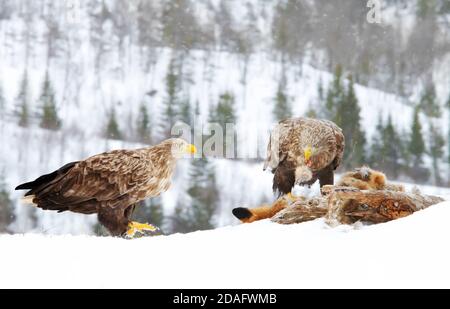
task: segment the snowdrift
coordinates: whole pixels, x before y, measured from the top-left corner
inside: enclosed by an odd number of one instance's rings
[[[450,288],[450,248],[448,244],[450,209],[450,202],[444,202],[405,218],[384,224],[369,226],[356,225],[331,228],[321,220],[290,226],[283,226],[267,221],[184,235],[139,239],[131,241],[119,239],[82,236],[49,236],[29,235],[0,237],[0,263],[3,267],[0,279],[0,288]]]

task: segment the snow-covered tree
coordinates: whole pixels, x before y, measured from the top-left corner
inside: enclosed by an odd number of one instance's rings
[[[383,162],[384,164],[384,159],[381,155],[383,151],[383,145],[384,125],[383,120],[380,114],[379,116],[376,127],[375,134],[373,137],[372,142],[370,149],[370,157],[369,161],[371,166],[378,169],[381,169]]]
[[[426,148],[424,138],[423,139],[422,126],[419,117],[419,109],[416,108],[413,117],[411,133],[408,146],[409,151],[412,156],[413,162],[413,166],[420,166],[423,162],[423,155],[425,154]]]
[[[334,78],[328,90],[325,102],[325,107],[322,113],[326,118],[334,121],[337,125],[341,127],[346,139],[344,164],[348,167],[360,166],[365,163],[366,157],[365,148],[366,140],[365,133],[362,126],[361,111],[354,87],[353,77],[350,75],[345,85],[342,76],[342,67],[338,65],[335,71]],[[320,102],[323,100],[323,88],[319,83],[318,93]]]
[[[438,101],[436,96],[436,92],[435,88],[434,83],[429,83],[424,90],[421,97],[419,105],[420,107],[423,111],[428,117],[436,117],[436,118],[440,117],[441,111],[441,109]]]
[[[275,120],[279,121],[292,117],[292,109],[289,98],[286,93],[285,84],[286,83],[282,81],[279,85],[276,93],[275,100],[275,104],[273,112]]]
[[[361,118],[360,114],[361,112],[354,88],[353,78],[350,75],[347,89],[345,90],[345,94],[341,101],[337,101],[337,113],[336,122],[343,130],[346,141],[344,160],[345,164],[349,167],[359,166],[365,163],[365,146],[366,142],[365,133],[361,125]]]
[[[180,104],[180,120],[183,122],[192,126],[193,124],[193,111],[192,109],[190,100],[187,98],[183,100],[182,100]]]
[[[225,92],[219,96],[219,101],[217,105],[211,114],[210,119],[211,122],[219,123],[224,129],[227,123],[236,123],[237,120],[235,108],[235,95],[230,92]]]
[[[191,185],[187,192],[191,198],[191,204],[194,220],[193,228],[196,230],[205,230],[214,228],[214,216],[217,210],[219,202],[219,194],[216,182],[214,169],[211,163],[205,158],[203,159],[197,159],[192,162],[191,175]]]
[[[28,73],[29,72],[25,71],[20,85],[19,92],[16,98],[15,107],[16,108],[15,113],[18,118],[18,122],[19,126],[24,127],[28,127],[30,120],[29,106],[30,100],[30,94],[28,77]]]
[[[137,121],[137,133],[139,141],[143,143],[150,144],[152,143],[152,125],[150,117],[148,113],[148,110],[145,104],[146,103],[142,103],[139,109],[139,113]]]
[[[230,92],[225,92],[219,96],[219,102],[215,107],[210,110],[209,120],[211,123],[215,123],[219,124],[222,128],[225,135],[226,132],[226,124],[236,124],[237,120],[237,117],[235,109],[235,96]],[[227,153],[227,143],[226,145],[227,140],[224,135],[224,142],[223,147],[224,152]],[[236,142],[236,135],[234,139]]]
[[[214,218],[218,208],[219,202],[219,193],[217,187],[214,170],[212,165],[206,158],[194,160],[191,165],[189,181],[189,186],[187,190],[187,197],[179,202],[171,219],[171,231],[174,233],[186,233],[201,230],[213,229],[215,227]]]
[[[54,130],[59,130],[61,126],[61,121],[58,115],[56,106],[55,95],[48,71],[47,71],[45,75],[45,79],[43,84],[42,91],[39,101],[41,106],[41,111],[40,116],[41,118],[40,123],[40,127],[45,129]]]
[[[342,66],[338,65],[335,70],[334,78],[331,84],[328,89],[326,98],[325,107],[323,114],[327,119],[335,121],[337,123],[342,122],[337,113],[339,105],[345,100],[345,91],[344,86],[342,82]]]
[[[119,140],[123,138],[123,136],[120,130],[119,125],[117,121],[115,108],[113,107],[110,112],[108,118],[106,129],[106,137],[110,139],[114,139]]]
[[[390,115],[387,123],[384,128],[382,138],[383,142],[383,146],[380,154],[380,158],[383,158],[383,165],[388,175],[392,176],[395,180],[400,175],[402,163],[403,145],[402,140],[395,128],[392,121],[392,117]]]
[[[169,64],[166,76],[166,95],[164,101],[164,107],[161,124],[164,138],[168,138],[171,134],[171,130],[173,126],[179,118],[180,108],[180,92],[180,78],[176,71],[175,61],[173,58]]]
[[[442,181],[441,174],[440,165],[439,163],[443,156],[444,156],[444,152],[445,140],[443,136],[439,127],[432,123],[430,123],[430,132],[429,141],[430,145],[429,148],[429,152],[432,158],[432,162],[434,178],[435,185],[442,185]]]

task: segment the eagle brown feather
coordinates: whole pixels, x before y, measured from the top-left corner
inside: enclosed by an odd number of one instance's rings
[[[124,234],[127,230],[134,205],[144,199],[157,196],[169,189],[171,177],[175,167],[179,152],[175,151],[189,145],[182,139],[170,139],[156,146],[134,150],[117,150],[100,154],[82,161],[71,163],[50,174],[42,176],[32,182],[21,185],[16,190],[30,189],[25,196],[33,196],[32,202],[42,209],[61,212],[68,211],[85,214],[98,214],[99,221],[114,235],[118,236]]]

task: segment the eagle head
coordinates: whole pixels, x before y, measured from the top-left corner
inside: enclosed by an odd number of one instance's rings
[[[197,150],[196,146],[187,142],[183,139],[179,138],[174,138],[166,141],[166,142],[170,147],[172,156],[179,159],[180,158],[184,157],[186,155],[193,155],[197,153]]]

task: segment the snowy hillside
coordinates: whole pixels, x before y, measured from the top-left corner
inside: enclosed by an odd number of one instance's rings
[[[106,121],[106,106],[90,99],[104,95],[102,88],[96,88],[93,83],[80,89],[77,96],[86,97],[75,104],[65,104],[60,106],[65,128],[59,133],[50,132],[34,127],[32,131],[19,128],[13,121],[12,116],[0,125],[0,138],[7,147],[1,149],[0,156],[2,167],[15,167],[5,169],[7,182],[12,187],[20,183],[56,169],[68,162],[79,160],[106,150],[122,148],[134,148],[140,145],[127,142],[105,140],[100,135]],[[207,54],[198,51],[193,58],[193,83],[198,86],[190,88],[193,102],[201,102],[203,118],[207,118],[209,105],[223,91],[231,89],[236,93],[239,140],[245,157],[254,158],[254,150],[258,149],[259,157],[264,157],[269,132],[273,124],[271,116],[273,96],[277,86],[276,78],[279,64],[271,61],[263,54],[254,56],[249,64],[246,88],[239,81],[239,57],[221,53]],[[273,199],[271,191],[271,174],[262,172],[262,164],[250,164],[228,160],[216,160],[215,164],[221,197],[221,212],[218,216],[218,225],[230,224],[235,220],[229,217],[230,209],[242,205],[256,205]],[[128,112],[137,113],[140,103],[140,97],[148,89],[164,89],[163,83],[170,51],[166,51],[167,58],[161,55],[153,73],[147,77],[138,71],[129,74],[134,79],[105,79],[102,83],[103,87],[114,91],[111,97],[128,104],[116,105],[120,115],[125,115],[118,120],[123,128],[128,126]],[[376,122],[381,114],[385,120],[390,115],[403,115],[396,120],[400,130],[408,130],[414,109],[397,96],[358,85],[356,91],[361,103],[363,121],[369,138],[374,133]],[[317,100],[317,91],[316,87],[320,80],[325,84],[330,82],[332,78],[331,74],[319,71],[305,64],[301,78],[297,78],[294,69],[289,72],[288,77],[291,81],[288,89],[293,101],[295,115],[303,115],[309,107],[314,105]],[[85,232],[89,228],[80,224],[80,222],[94,223],[96,218],[88,219],[69,214],[59,215],[41,212],[37,215],[40,220],[37,231],[52,234]],[[163,197],[166,213],[171,213],[185,185],[189,164],[183,161],[177,173],[174,188]],[[5,96],[12,101],[17,90],[21,69],[15,68],[9,63],[5,63],[3,69],[9,71],[8,75],[17,77],[5,80]],[[208,61],[215,63],[215,73],[219,81],[211,84],[201,76],[204,57],[208,57]],[[19,232],[30,230],[30,222],[23,214],[24,208],[18,204],[16,210],[19,217],[13,229]],[[35,94],[39,92],[39,69],[35,75],[29,72]],[[163,93],[155,95],[152,104],[157,111],[163,99]],[[17,201],[20,193],[11,192]],[[151,88],[145,81],[152,79]],[[156,110],[152,115],[159,115]],[[245,192],[239,189],[246,187]],[[13,107],[9,107],[11,115]],[[135,89],[132,93],[129,89]]]
[[[130,241],[108,238],[62,236],[52,237],[36,235],[0,236],[0,264],[9,266],[2,269],[0,288],[234,288],[432,288],[450,288],[450,248],[447,244],[449,232],[450,202],[446,202],[417,213],[409,217],[388,223],[371,226],[342,226],[332,229],[321,220],[290,226],[282,226],[265,221],[253,224],[182,235],[141,239]],[[126,267],[117,268],[118,262]]]
[[[172,62],[180,62],[177,74],[181,78],[178,94],[181,99],[189,101],[192,105],[199,104],[201,120],[206,121],[212,108],[216,106],[221,94],[228,92],[234,94],[238,133],[238,146],[242,160],[211,159],[217,180],[219,206],[214,221],[218,227],[237,223],[231,215],[231,208],[242,206],[254,206],[273,200],[271,174],[263,172],[259,159],[264,157],[269,132],[274,122],[273,109],[277,91],[283,76],[287,96],[291,102],[293,116],[304,115],[307,110],[318,110],[318,84],[329,85],[333,78],[326,65],[312,65],[312,58],[324,59],[322,49],[305,45],[305,57],[289,65],[282,63],[272,48],[271,27],[277,1],[238,0],[228,1],[233,19],[238,21],[236,28],[241,30],[250,25],[252,11],[257,16],[253,20],[258,31],[252,28],[243,34],[255,46],[245,53],[219,45],[170,48],[159,41],[153,42],[153,33],[160,40],[161,24],[151,24],[154,16],[145,16],[152,27],[141,29],[138,24],[143,18],[133,6],[125,21],[118,17],[127,1],[89,1],[74,24],[67,23],[64,14],[53,16],[45,11],[46,1],[35,0],[12,6],[10,13],[0,12],[0,83],[5,101],[0,114],[0,173],[4,171],[7,190],[13,200],[16,219],[11,227],[13,232],[21,233],[30,232],[54,235],[65,234],[90,235],[97,218],[70,214],[58,214],[40,211],[34,212],[19,203],[20,193],[12,191],[16,185],[52,171],[69,162],[83,159],[95,154],[112,149],[140,147],[134,135],[141,104],[147,105],[151,118],[154,143],[160,138],[169,67]],[[410,131],[414,108],[412,101],[417,100],[421,80],[412,80],[410,96],[401,96],[367,86],[377,82],[357,84],[355,88],[361,109],[361,122],[370,145],[375,133],[378,119],[387,120],[391,115],[398,131],[404,133]],[[54,88],[58,114],[63,125],[57,133],[39,128],[40,93],[47,68]],[[182,161],[175,176],[173,188],[162,197],[164,213],[168,218],[184,197],[189,181],[189,161]],[[442,57],[431,69],[430,75],[436,80],[437,98],[444,103],[450,91],[450,57]],[[30,125],[27,129],[18,126],[17,99],[24,72],[28,72]],[[202,22],[217,36],[219,24],[209,25],[212,13],[219,9],[225,1],[212,0],[193,1],[193,10]],[[103,138],[108,116],[114,108],[119,126],[125,137],[123,141],[114,141]],[[449,126],[450,115],[443,109],[441,118],[431,120],[446,133]],[[447,189],[428,186],[422,191],[429,194],[447,194]],[[424,132],[428,132],[430,119],[421,113],[420,117]],[[402,13],[410,25],[412,8],[407,7]],[[442,175],[446,180],[449,168],[442,158]],[[148,1],[157,8],[168,1]],[[431,158],[425,154],[425,165],[431,167]],[[393,20],[397,18],[393,11],[385,16]],[[107,3],[109,11],[102,7],[100,3]],[[382,84],[389,84],[387,76]],[[100,240],[106,243],[118,240]],[[32,3],[29,9],[24,3]],[[349,54],[346,46],[344,55]]]

